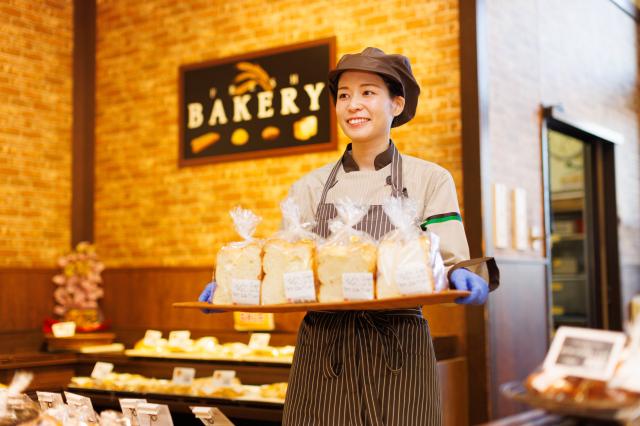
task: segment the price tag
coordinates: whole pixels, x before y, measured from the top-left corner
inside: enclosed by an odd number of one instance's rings
[[[199,419],[206,425],[225,426],[234,426],[228,418],[216,407],[190,407],[194,415]]]
[[[234,304],[247,305],[260,305],[260,280],[246,279],[234,279],[232,281],[232,300]]]
[[[275,329],[274,315],[271,313],[259,313],[237,312],[233,312],[234,322],[234,329],[238,331],[249,331],[262,330],[267,331]]]
[[[271,335],[268,333],[252,333],[249,342],[248,346],[253,349],[257,349],[267,347],[269,344]]]
[[[186,330],[179,330],[177,331],[171,331],[169,335],[168,346],[183,346],[190,338],[190,331]]]
[[[609,381],[613,375],[615,367],[620,359],[621,352],[626,340],[626,334],[617,332],[563,326],[558,329],[544,362],[544,369],[553,373],[557,372],[565,375],[597,380]]]
[[[155,346],[157,343],[162,337],[162,332],[157,330],[146,330],[143,341],[144,340],[145,344],[151,346]]]
[[[88,416],[87,420],[93,423],[97,423],[97,417],[92,405],[91,400],[87,397],[65,391],[64,394],[68,405],[72,408],[79,411],[84,410]]]
[[[428,272],[425,264],[419,263],[411,263],[398,265],[396,272],[396,283],[401,294],[406,295],[430,293]]]
[[[372,273],[366,272],[360,273],[342,273],[343,296],[345,300],[373,300],[373,277]]]
[[[167,405],[147,403],[140,403],[137,407],[137,414],[138,424],[141,426],[173,426],[172,419]]]
[[[309,270],[283,273],[285,296],[290,302],[316,302],[316,295],[313,271]]]
[[[38,401],[40,406],[43,411],[52,408],[57,408],[64,405],[64,402],[61,394],[57,393],[36,391]]]
[[[212,379],[213,386],[220,387],[225,386],[223,387],[228,387],[233,385],[233,380],[237,373],[233,370],[215,370],[213,374],[213,381]]]
[[[101,362],[96,362],[92,371],[91,377],[95,379],[101,380],[108,376],[113,370],[115,366],[111,363]]]
[[[62,322],[56,323],[52,325],[52,332],[55,337],[59,338],[72,337],[75,335],[76,323],[72,321],[67,322]]]
[[[175,384],[182,385],[191,385],[195,377],[195,368],[177,367],[173,368],[172,382]]]
[[[123,415],[131,422],[131,426],[139,426],[137,418],[137,406],[143,403],[147,403],[146,399],[125,398],[121,398],[119,401]]]

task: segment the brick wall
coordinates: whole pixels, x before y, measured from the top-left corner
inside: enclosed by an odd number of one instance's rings
[[[237,204],[253,209],[264,218],[258,232],[265,236],[276,230],[279,223],[278,203],[286,195],[289,185],[303,174],[338,158],[339,152],[320,153],[183,168],[178,168],[177,76],[180,65],[336,35],[338,56],[373,44],[386,51],[403,53],[411,58],[415,73],[424,90],[415,121],[391,133],[401,151],[440,163],[452,172],[460,189],[461,181],[459,80],[457,0],[436,0],[417,2],[387,0],[374,4],[347,1],[287,0],[268,2],[253,0],[222,2],[156,0],[136,3],[101,0],[98,4],[97,59],[97,79],[95,233],[98,250],[109,266],[211,265],[219,245],[236,238],[227,212]],[[340,150],[347,144],[341,135]]]
[[[72,74],[72,2],[68,0],[32,1],[27,0],[14,0],[0,3],[1,30],[0,35],[0,118],[0,199],[0,267],[50,266],[54,264],[58,256],[69,249],[70,236],[71,164]]]
[[[527,190],[529,225],[543,226],[542,201],[540,104],[562,104],[567,115],[578,120],[598,124],[623,134],[626,140],[623,145],[616,147],[616,172],[621,255],[623,263],[636,262],[640,259],[640,194],[639,87],[637,27],[635,22],[611,2],[594,0],[515,2],[497,0],[487,2],[490,103],[489,108],[489,135],[492,159],[492,182],[504,183],[509,188],[522,187]],[[514,250],[497,250],[497,254],[514,257],[542,257],[542,251],[518,253]]]

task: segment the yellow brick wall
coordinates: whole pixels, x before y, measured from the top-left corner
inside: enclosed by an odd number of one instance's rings
[[[452,171],[460,194],[461,186],[461,165],[458,22],[457,0],[354,2],[349,0],[331,1],[307,0],[257,1],[188,1],[154,0],[139,2],[98,0],[97,40],[95,237],[99,252],[109,266],[210,265],[220,244],[236,238],[227,212],[237,204],[253,209],[264,218],[258,234],[267,235],[277,230],[279,219],[278,202],[284,198],[289,186],[301,175],[338,158],[338,151],[182,168],[177,167],[178,145],[178,66],[191,63],[322,38],[336,36],[338,56],[374,45],[384,50],[409,55],[423,90],[417,117],[408,125],[393,131],[392,136],[402,152],[437,162]],[[340,135],[340,150],[348,142]]]
[[[0,267],[53,266],[58,256],[69,249],[70,235],[72,87],[72,0],[33,1],[29,0],[14,0],[0,3],[0,142]]]

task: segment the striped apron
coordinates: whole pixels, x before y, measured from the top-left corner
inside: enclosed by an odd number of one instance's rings
[[[295,426],[306,425],[371,426],[442,425],[440,396],[435,356],[427,322],[423,317],[420,307],[407,309],[376,311],[320,311],[307,313],[299,329],[283,414],[283,425]],[[329,235],[328,221],[337,216],[335,205],[326,203],[327,192],[335,185],[338,171],[343,159],[337,162],[327,180],[316,213],[316,233],[324,237]],[[394,228],[380,205],[372,205],[364,218],[355,228],[368,233],[377,240]],[[393,196],[407,196],[402,184],[402,169],[401,158],[396,148],[392,145],[393,152],[390,182]]]

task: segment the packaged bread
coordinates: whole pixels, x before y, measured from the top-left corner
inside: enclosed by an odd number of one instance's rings
[[[215,275],[217,286],[212,299],[212,304],[259,304],[260,286],[260,281],[262,277],[262,243],[252,237],[257,225],[261,219],[250,211],[237,207],[230,212],[236,232],[242,237],[242,241],[234,242],[226,245],[221,248],[217,255]]]
[[[436,255],[433,249],[432,234],[420,229],[417,218],[417,207],[414,201],[407,198],[400,198],[390,197],[383,204],[383,210],[395,228],[384,236],[381,240],[378,249],[377,261],[376,298],[381,299],[399,297],[407,295],[428,294],[436,291],[435,280],[433,270]]]
[[[316,301],[316,282],[314,273],[315,253],[315,234],[310,231],[313,223],[302,223],[299,207],[292,198],[288,198],[281,203],[281,208],[283,220],[283,229],[265,243],[263,263],[264,277],[262,283],[261,298],[264,305],[306,301]],[[307,279],[307,289],[301,288],[293,292],[291,287],[286,288],[285,281],[289,282],[293,275]]]
[[[329,225],[332,235],[324,242],[318,244],[317,253],[317,271],[319,283],[319,302],[324,303],[341,302],[347,300],[373,300],[375,284],[374,280],[376,264],[376,248],[375,241],[367,234],[353,228],[356,224],[360,222],[368,210],[366,206],[357,204],[348,199],[342,199],[335,204],[338,214],[337,218],[331,221]]]

